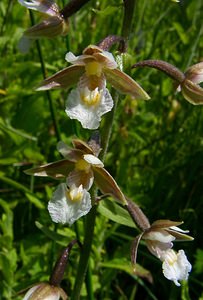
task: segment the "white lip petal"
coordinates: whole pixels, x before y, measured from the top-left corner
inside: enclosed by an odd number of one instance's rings
[[[179,250],[177,254],[173,249],[170,249],[166,251],[165,258],[162,265],[163,271],[164,276],[168,279],[174,281],[174,282],[177,286],[181,286],[180,285],[179,281],[186,280],[188,279],[189,272],[191,271],[192,267],[187,258],[183,250]]]
[[[52,219],[53,222],[72,225],[76,220],[85,215],[90,211],[91,207],[91,200],[90,195],[84,188],[83,191],[83,196],[81,201],[71,201],[71,200],[68,196],[68,190],[65,183],[61,183],[58,187],[54,193],[52,199],[49,201],[48,206],[48,210]]]
[[[104,165],[100,159],[95,156],[91,154],[86,154],[83,156],[85,161],[86,161],[90,164],[98,167],[104,167]]]
[[[98,103],[94,105],[89,105],[83,102],[81,98],[81,92],[79,89],[76,89],[72,90],[68,97],[66,104],[66,108],[65,110],[68,116],[72,119],[76,119],[80,122],[83,127],[83,128],[92,129],[97,129],[99,126],[101,120],[101,116],[111,110],[113,106],[113,100],[110,94],[107,89],[100,91],[101,94],[99,103]]]

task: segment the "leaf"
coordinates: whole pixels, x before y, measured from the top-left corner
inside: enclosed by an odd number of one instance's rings
[[[45,207],[43,203],[34,195],[29,193],[25,193],[26,196],[31,203],[35,205],[34,206],[40,209],[44,209]]]
[[[63,246],[67,246],[67,237],[57,233],[53,230],[50,229],[39,222],[36,221],[35,224],[37,228],[41,230],[44,234],[52,240],[56,241],[59,244]],[[73,238],[74,236],[74,234],[71,229],[67,228],[66,227],[66,232],[68,229],[68,235],[67,233],[68,238]]]
[[[116,202],[109,200],[101,200],[99,204],[98,210],[102,215],[111,220],[122,225],[123,225],[134,228],[136,227],[128,212],[118,204]]]
[[[130,275],[135,275],[139,277],[142,277],[146,279],[151,283],[153,282],[152,276],[150,272],[138,264],[136,264],[136,271],[134,271],[129,261],[124,258],[117,258],[110,261],[102,263],[101,264],[102,267],[111,268],[120,270],[124,271]]]
[[[188,36],[186,31],[185,30],[181,25],[180,23],[174,22],[173,21],[173,25],[176,30],[178,35],[179,35],[179,37],[181,40],[183,44],[187,45],[189,42]]]
[[[96,9],[92,9],[92,11],[96,14],[100,15],[100,16],[104,17],[115,14],[118,10],[118,7],[116,6],[107,6],[105,9],[101,10]]]

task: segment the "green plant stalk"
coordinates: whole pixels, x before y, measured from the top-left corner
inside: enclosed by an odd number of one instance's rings
[[[83,282],[84,282],[85,276],[87,272],[90,253],[93,239],[96,217],[97,209],[97,205],[93,205],[93,206],[90,212],[86,217],[85,230],[85,234],[84,241],[80,258],[77,273],[73,291],[72,293],[71,300],[76,300],[80,299],[80,294]],[[100,160],[104,161],[107,151],[112,130],[113,123],[118,97],[115,92],[114,102],[114,106],[111,112],[106,117],[104,127],[105,129],[102,138],[103,141],[102,146],[103,149],[100,156]],[[92,282],[91,277],[91,273],[89,269],[86,279],[86,285],[88,293],[89,298],[87,299],[94,300],[93,293]],[[93,204],[95,202],[97,195],[97,188],[93,187],[91,194],[92,202]]]
[[[93,284],[92,283],[92,270],[90,264],[88,264],[87,272],[85,280],[86,285],[87,293],[88,300],[94,300]]]
[[[80,294],[83,282],[84,282],[85,277],[87,270],[91,248],[92,243],[93,239],[94,230],[96,218],[97,205],[94,205],[89,213],[86,218],[85,229],[85,234],[83,246],[81,252],[81,254],[77,271],[77,273],[74,288],[72,293],[71,300],[76,300],[80,299]],[[88,284],[91,285],[91,280],[88,280]],[[94,190],[96,189],[95,187]]]
[[[55,109],[54,106],[53,101],[51,96],[50,91],[46,91],[46,95],[48,100],[50,112],[51,114],[51,118],[53,122],[54,129],[56,134],[57,141],[61,140],[60,139],[60,132],[58,124],[56,117]],[[36,40],[36,44],[37,50],[38,53],[41,66],[41,70],[43,75],[44,80],[46,77],[46,70],[44,61],[43,57],[39,40]],[[35,23],[33,14],[31,10],[29,10],[31,23],[32,25],[32,27]]]

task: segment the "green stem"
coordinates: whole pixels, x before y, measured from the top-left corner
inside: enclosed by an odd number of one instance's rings
[[[84,282],[85,276],[88,269],[88,265],[91,248],[93,240],[94,229],[95,225],[97,208],[97,205],[93,205],[93,206],[89,214],[86,216],[85,233],[84,241],[82,250],[78,267],[75,283],[72,295],[71,300],[76,300],[80,299],[80,294],[83,282]],[[113,123],[118,97],[115,91],[114,106],[112,110],[106,118],[102,139],[103,143],[101,144],[103,149],[99,158],[104,161],[107,151],[112,130]],[[91,276],[90,269],[86,278],[86,283],[88,294],[88,299],[92,300],[94,296],[93,297],[93,292]],[[94,203],[97,196],[97,189],[98,188],[94,187],[91,194],[92,196],[92,203]]]
[[[69,2],[60,12],[63,16],[65,19],[71,16],[75,13],[84,5],[91,0],[73,0]]]
[[[80,299],[80,294],[83,282],[84,282],[85,277],[87,270],[88,264],[93,238],[96,216],[97,207],[98,206],[94,205],[89,213],[86,218],[85,230],[85,234],[84,241],[81,254],[77,272],[75,283],[72,295],[71,300],[76,300]]]
[[[61,140],[60,139],[60,132],[58,124],[56,118],[55,108],[54,106],[50,92],[50,91],[47,90],[46,92],[47,100],[48,98],[49,107],[54,128],[56,135],[57,141]],[[41,70],[43,75],[44,80],[47,76],[46,75],[46,70],[44,61],[43,57],[39,40],[36,40],[36,44],[37,50],[38,53],[41,66]],[[29,10],[32,27],[35,23],[33,14],[31,10]]]
[[[92,283],[92,272],[90,264],[88,264],[87,272],[86,277],[85,283],[86,281],[87,296],[88,300],[94,300],[93,284]]]

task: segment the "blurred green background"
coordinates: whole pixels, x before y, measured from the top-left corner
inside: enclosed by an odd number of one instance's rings
[[[179,288],[163,277],[160,262],[148,252],[144,244],[140,244],[138,254],[138,264],[144,268],[140,270],[142,277],[133,275],[130,263],[130,249],[131,243],[139,231],[112,221],[99,209],[90,263],[92,270],[95,299],[143,299],[167,299],[174,300],[203,299],[203,166],[203,108],[186,102],[180,92],[175,94],[173,82],[164,74],[150,68],[131,70],[131,66],[137,62],[146,59],[158,59],[165,60],[184,71],[191,65],[203,60],[203,2],[199,0],[184,0],[177,3],[168,0],[137,0],[127,52],[124,58],[124,70],[136,80],[152,96],[150,101],[135,101],[126,96],[120,95],[105,167],[114,177],[125,194],[141,206],[151,222],[160,219],[184,220],[183,229],[189,229],[195,241],[188,243],[175,243],[175,249],[184,249],[193,267],[188,283]],[[23,170],[43,163],[58,160],[60,156],[56,149],[57,141],[50,109],[49,95],[45,92],[35,92],[34,88],[43,78],[38,48],[35,42],[28,54],[22,54],[18,49],[18,44],[24,30],[31,26],[29,11],[15,0],[1,0],[0,5],[0,50],[1,54],[0,101],[0,299],[22,299],[22,295],[15,294],[36,282],[48,280],[52,266],[62,248],[75,238],[75,228],[61,225],[55,226],[51,221],[46,207],[53,191],[59,182],[49,178],[32,178],[24,174]],[[88,44],[95,44],[110,34],[120,35],[124,10],[122,0],[99,0],[89,2],[70,18],[69,23],[70,30],[67,37],[59,37],[54,40],[40,39],[40,47],[46,70],[48,76],[69,65],[64,58],[68,50],[78,56]],[[72,137],[76,136],[84,140],[90,137],[91,131],[82,129],[78,123],[70,120],[65,114],[64,107],[68,91],[50,91],[61,139],[70,145]],[[79,255],[79,251],[76,246],[71,253],[70,262],[61,286],[70,294],[73,286]],[[82,239],[83,233],[83,220],[78,220],[77,226]],[[87,299],[85,285],[80,299]],[[40,14],[34,12],[35,21],[39,22]],[[57,4],[62,8],[66,2],[58,0]],[[112,49],[112,54],[117,55],[117,44]],[[103,118],[101,132],[103,131]]]

